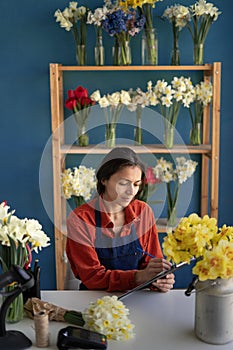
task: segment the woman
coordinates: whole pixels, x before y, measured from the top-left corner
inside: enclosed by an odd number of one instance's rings
[[[137,200],[136,197],[143,188],[145,177],[145,168],[139,157],[132,149],[125,147],[116,147],[104,158],[96,174],[98,196],[88,203],[76,208],[69,216],[67,222],[68,233],[66,251],[74,276],[82,281],[79,289],[97,289],[109,291],[123,291],[131,289],[140,284],[149,280],[162,271],[170,268],[170,263],[164,259],[158,238],[154,215],[151,208],[144,202]],[[174,274],[168,274],[166,278],[158,280],[151,285],[151,289],[166,292],[174,286]],[[153,258],[141,251],[147,251]]]

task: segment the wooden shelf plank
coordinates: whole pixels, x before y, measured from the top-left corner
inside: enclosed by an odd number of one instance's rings
[[[211,71],[212,69],[212,64],[207,64],[203,65],[190,65],[168,66],[161,65],[153,66],[132,65],[128,66],[76,66],[67,66],[59,65],[59,70],[62,71],[136,71],[170,71],[183,71],[187,70],[192,71]]]
[[[158,144],[152,144],[154,145],[147,144],[142,146],[126,145],[120,145],[120,144],[115,147],[120,146],[118,147],[124,146],[132,148],[136,152],[140,154],[152,153],[163,154],[200,154],[204,154],[209,155],[211,151],[211,145],[201,145],[197,146],[183,145],[176,145],[171,149],[167,149],[164,145]],[[89,154],[87,153],[96,154],[107,154],[111,149],[106,147],[103,145],[94,145],[94,144],[86,147],[82,147],[74,145],[65,145],[61,146],[60,153],[63,154]]]

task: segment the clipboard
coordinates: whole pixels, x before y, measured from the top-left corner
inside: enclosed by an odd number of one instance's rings
[[[189,264],[194,261],[198,261],[197,260],[196,258],[192,258],[189,262],[180,262],[182,263],[172,265],[172,267],[168,270],[162,271],[156,275],[156,276],[149,280],[145,282],[126,292],[120,296],[119,295],[118,300],[121,300],[131,294],[135,292],[143,289],[150,286],[150,284],[156,281],[165,277],[169,274]]]

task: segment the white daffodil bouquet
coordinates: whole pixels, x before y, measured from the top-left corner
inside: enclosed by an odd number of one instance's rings
[[[108,339],[121,340],[125,340],[130,339],[134,337],[134,325],[130,321],[128,317],[129,311],[122,302],[118,300],[117,296],[105,296],[90,303],[88,307],[82,312],[82,316],[85,323],[84,327],[89,329],[95,331],[99,332],[107,336]]]
[[[204,107],[208,106],[211,103],[213,94],[213,89],[212,84],[209,80],[205,82],[203,81],[195,85],[195,96],[193,102],[193,103],[188,110],[189,110],[192,126],[190,136],[190,143],[193,145],[198,145],[202,143],[201,136],[201,126],[203,119],[203,118]]]
[[[14,210],[9,212],[10,207],[4,202],[0,203],[0,260],[3,271],[7,271],[12,264],[16,264],[22,267],[30,263],[31,254],[32,250],[38,253],[38,249],[40,250],[44,247],[50,246],[49,245],[50,238],[43,232],[41,224],[37,220],[28,218],[20,219],[17,216],[13,215],[15,211]]]
[[[87,17],[89,9],[84,6],[78,6],[78,2],[71,1],[68,6],[62,12],[59,8],[55,11],[54,15],[56,18],[56,22],[60,23],[60,27],[65,29],[67,31],[73,31],[76,47],[76,51],[78,63],[82,65],[86,64],[86,52],[87,30]],[[83,52],[81,49],[83,46]]]
[[[190,13],[188,8],[182,5],[173,5],[169,7],[164,11],[163,16],[164,17],[170,22],[172,26],[173,38],[173,48],[171,62],[172,65],[179,65],[180,63],[179,42],[179,36],[182,29],[187,25],[188,21],[190,21]]]
[[[105,117],[106,125],[105,123],[106,129],[106,147],[115,147],[116,131],[116,127],[121,113],[124,107],[130,105],[131,99],[129,92],[124,90],[118,91],[112,93],[104,94],[102,97],[99,90],[95,90],[91,96],[92,100],[99,104],[100,108],[103,108]]]
[[[108,340],[127,340],[134,337],[134,326],[129,319],[129,311],[120,300],[119,301],[117,296],[113,295],[114,296],[104,296],[90,303],[83,311],[67,310],[50,303],[41,300],[37,298],[30,298],[25,305],[25,308],[27,316],[33,319],[36,311],[42,310],[46,310],[50,321],[63,321],[94,331],[96,331],[107,336]]]
[[[90,199],[93,193],[96,188],[96,184],[95,169],[91,168],[87,168],[86,166],[81,165],[78,167],[73,167],[73,169],[69,168],[65,169],[61,175],[61,182],[62,194],[64,198],[69,199],[73,196],[76,206],[78,206],[86,201]]]
[[[192,271],[197,276],[200,281],[204,281],[208,279],[213,280],[217,278],[227,279],[233,277],[233,227],[224,225],[220,228],[218,228],[216,218],[211,218],[207,215],[200,217],[194,213],[186,217],[182,218],[176,228],[168,231],[168,233],[163,242],[163,250],[168,260],[170,260],[175,263],[179,263],[185,261],[190,261],[190,259],[194,257],[199,258]]]
[[[3,272],[7,272],[12,265],[17,265],[23,268],[28,269],[30,265],[32,258],[31,252],[34,251],[38,254],[38,249],[40,250],[45,247],[49,246],[50,238],[43,232],[42,227],[38,221],[34,219],[26,219],[28,218],[21,219],[14,215],[13,215],[15,211],[9,211],[10,208],[5,201],[0,204],[0,265]],[[23,294],[21,293],[11,304],[7,311],[6,319],[10,322],[17,322],[23,318]],[[5,287],[6,293],[11,293],[15,287],[14,283]]]
[[[156,178],[162,182],[166,183],[167,191],[168,215],[168,226],[174,226],[176,222],[176,215],[178,199],[181,186],[189,178],[193,175],[197,167],[198,163],[190,159],[186,159],[185,157],[176,157],[176,164],[174,167],[173,163],[166,160],[162,156],[158,161],[157,165],[153,169]]]

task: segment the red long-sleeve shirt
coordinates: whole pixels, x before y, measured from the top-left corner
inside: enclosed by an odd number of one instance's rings
[[[95,204],[96,200],[100,200],[100,204],[102,233],[113,238],[113,232],[109,229],[114,227],[110,217],[106,211],[103,203],[101,199],[95,199],[75,209],[69,216],[67,220],[67,230],[68,232],[66,250],[69,261],[73,272],[76,278],[80,279],[88,289],[97,289],[110,291],[122,291],[131,289],[135,287],[135,274],[137,270],[107,270],[99,261],[95,248],[96,229],[95,216]],[[125,209],[125,224],[121,232],[121,236],[129,235],[131,230],[131,225],[134,224],[142,249],[148,252],[158,258],[162,258],[163,256],[158,237],[154,215],[152,209],[144,202],[137,200],[133,200]],[[144,269],[151,257],[144,255],[141,263],[139,269]]]

